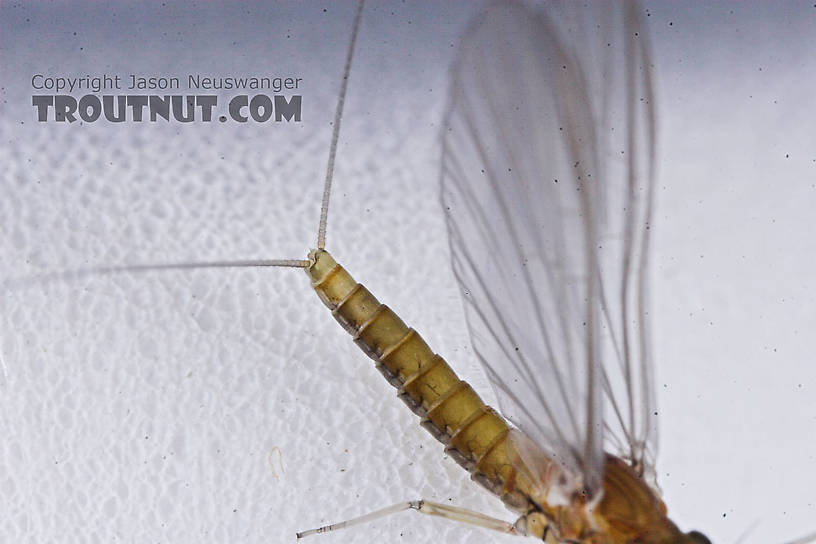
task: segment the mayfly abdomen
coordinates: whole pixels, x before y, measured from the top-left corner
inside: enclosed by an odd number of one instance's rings
[[[398,395],[422,420],[421,425],[446,446],[446,452],[471,474],[472,478],[500,497],[508,506],[518,511],[527,511],[530,505],[525,492],[517,490],[519,476],[508,460],[506,449],[509,426],[501,416],[483,402],[471,386],[457,376],[444,359],[432,351],[416,331],[406,326],[394,312],[380,302],[324,250],[310,252],[307,272],[312,280],[312,286],[340,324],[353,336],[356,344],[375,361],[376,366],[391,384],[398,389]]]

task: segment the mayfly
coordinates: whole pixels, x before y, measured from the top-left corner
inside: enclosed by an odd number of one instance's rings
[[[444,126],[441,183],[454,271],[461,288],[474,349],[498,395],[503,417],[486,405],[419,336],[324,251],[327,183],[317,250],[310,252],[307,271],[319,296],[435,438],[445,444],[446,452],[520,517],[512,524],[459,508],[418,500],[396,505],[353,520],[298,533],[298,537],[342,528],[406,509],[551,542],[595,544],[710,543],[700,531],[683,532],[670,519],[655,482],[656,419],[648,315],[648,263],[653,201],[655,134],[650,48],[637,3],[583,5],[549,3],[546,12],[535,12],[515,3],[497,3],[470,24],[452,69],[450,100]]]
[[[435,438],[446,444],[446,452],[521,517],[512,524],[461,509],[419,500],[396,506],[354,520],[297,534],[301,536],[332,530],[408,508],[513,534],[528,535],[550,542],[615,543],[709,543],[698,531],[684,533],[672,522],[653,485],[654,407],[647,312],[647,272],[654,171],[654,118],[649,47],[636,3],[620,6],[567,3],[537,14],[517,4],[497,4],[471,23],[452,69],[450,101],[444,125],[441,183],[455,273],[461,287],[474,348],[497,392],[504,417],[493,410],[410,328],[352,277],[323,249],[326,198],[317,250],[310,253],[307,271],[318,294]]]
[[[410,508],[515,534],[526,534],[551,542],[616,543],[631,542],[708,542],[700,532],[682,533],[669,519],[654,486],[655,422],[647,314],[647,272],[653,177],[654,127],[649,47],[637,6],[566,4],[548,6],[546,14],[515,4],[495,5],[470,24],[452,71],[452,87],[443,140],[442,198],[449,228],[453,266],[464,297],[473,344],[499,397],[501,414],[485,406],[479,398],[419,336],[356,281],[324,249],[329,190],[324,198],[318,247],[306,260],[245,261],[161,266],[192,269],[207,266],[289,266],[306,268],[319,296],[436,438],[445,444],[447,453],[520,516],[514,524],[428,501],[413,501],[346,523],[313,531],[329,530],[388,513]],[[327,183],[329,187],[346,83],[338,104]],[[360,17],[358,10],[345,70],[348,74]],[[151,265],[113,270],[156,269]]]

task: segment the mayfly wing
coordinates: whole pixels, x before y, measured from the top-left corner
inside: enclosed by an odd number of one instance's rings
[[[452,70],[451,91],[443,136],[442,199],[449,229],[453,269],[462,290],[473,347],[496,391],[503,413],[542,449],[577,477],[569,485],[598,488],[604,446],[638,464],[654,444],[653,392],[646,318],[648,243],[652,196],[654,128],[649,52],[637,4],[581,3],[549,3],[545,11],[534,11],[520,4],[495,4],[469,27]]]

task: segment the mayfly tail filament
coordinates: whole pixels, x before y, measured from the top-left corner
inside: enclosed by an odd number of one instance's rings
[[[352,60],[364,4],[364,0],[359,0],[353,26],[352,33],[344,67],[343,76],[334,118],[333,129],[323,193],[317,243],[317,249],[325,249],[326,228],[333,173],[339,134]]]

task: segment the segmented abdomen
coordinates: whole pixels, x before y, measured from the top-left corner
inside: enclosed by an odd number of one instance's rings
[[[471,473],[471,477],[496,494],[512,509],[523,512],[529,510],[529,502],[525,494],[516,490],[516,473],[507,458],[506,443],[509,426],[503,418],[483,402],[467,383],[459,379],[443,358],[433,353],[419,334],[405,325],[401,319],[360,284],[323,249],[309,254],[311,264],[307,271],[312,280],[312,286],[340,324],[351,334],[359,347],[374,360],[377,367],[391,384],[398,389],[398,395],[422,420],[421,425],[446,446],[446,452]]]

